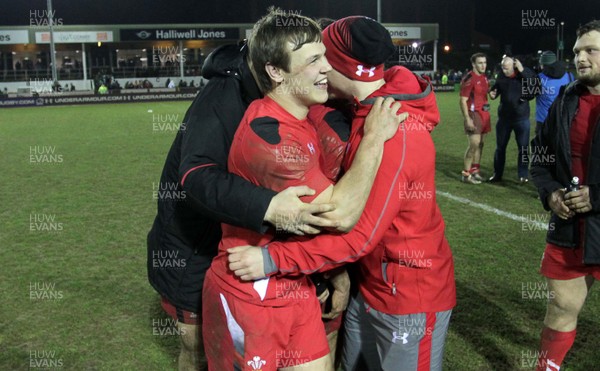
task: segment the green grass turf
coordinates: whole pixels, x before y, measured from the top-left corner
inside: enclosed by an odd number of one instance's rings
[[[165,320],[157,295],[147,282],[145,238],[157,209],[152,191],[175,133],[172,129],[181,120],[190,102],[151,103],[7,109],[0,111],[0,223],[0,289],[4,299],[0,309],[0,370],[22,370],[45,364],[71,370],[152,370],[175,369],[179,341],[175,335],[155,335],[162,329],[153,322]],[[529,293],[522,288],[544,283],[537,272],[544,245],[544,232],[530,223],[517,222],[443,197],[437,197],[447,224],[447,235],[455,256],[458,303],[453,315],[446,348],[445,370],[506,370],[527,369],[535,359],[546,300],[522,298]],[[440,190],[534,220],[546,218],[532,184],[522,186],[516,183],[516,146],[513,139],[509,146],[504,185],[465,185],[459,181],[466,141],[463,131],[457,93],[438,93],[442,122],[433,133],[438,153],[437,185]],[[580,319],[577,339],[563,370],[597,370],[600,340],[592,334],[599,325],[595,315],[600,308],[597,290],[592,290]],[[495,137],[492,132],[487,139],[481,168],[485,175],[491,175]],[[31,149],[50,147],[54,152],[53,162],[31,163]],[[52,218],[58,231],[30,230],[34,217]],[[497,102],[492,102],[492,119],[495,126]]]

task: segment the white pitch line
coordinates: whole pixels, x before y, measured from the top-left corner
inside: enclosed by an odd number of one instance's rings
[[[488,205],[472,201],[466,198],[461,197],[453,195],[449,193],[437,190],[436,194],[461,203],[477,208],[502,216],[515,221],[522,222],[535,225],[536,227],[544,230],[548,230],[548,224],[543,222],[537,221],[492,207]]]

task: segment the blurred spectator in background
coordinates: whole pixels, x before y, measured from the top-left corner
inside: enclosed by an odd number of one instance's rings
[[[532,70],[523,66],[519,60],[505,55],[501,63],[502,73],[498,77],[489,94],[491,99],[495,99],[500,96],[500,103],[498,109],[498,120],[496,128],[496,138],[497,144],[494,159],[494,174],[488,181],[493,182],[501,182],[503,175],[506,157],[506,150],[511,134],[514,130],[518,148],[518,178],[521,185],[528,182],[529,163],[528,152],[530,129],[530,123],[529,119],[530,113],[529,101],[534,98],[533,93],[536,76]]]
[[[568,84],[573,78],[572,74],[566,71],[566,63],[557,60],[555,53],[548,51],[544,51],[539,58],[539,63],[541,71],[538,75],[539,80],[536,89],[537,96],[536,101],[536,124],[535,133],[539,134],[541,127],[546,119],[550,106],[558,95],[561,86]]]
[[[108,87],[107,89],[106,85],[102,84],[101,85],[98,89],[98,93],[102,95],[108,94]]]
[[[116,90],[121,89],[121,87],[117,80],[113,80],[110,85],[109,88],[111,90]]]
[[[448,83],[448,74],[445,72],[443,72],[441,79],[441,84],[443,85],[447,85]]]

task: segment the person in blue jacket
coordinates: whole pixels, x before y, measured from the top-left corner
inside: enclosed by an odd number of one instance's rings
[[[538,74],[539,82],[538,94],[536,98],[536,126],[535,131],[537,135],[546,119],[551,105],[559,93],[560,87],[567,84],[571,81],[573,81],[573,77],[571,73],[567,72],[566,67],[566,63],[557,60],[555,53],[549,51],[545,51],[539,56],[539,61],[541,72]]]

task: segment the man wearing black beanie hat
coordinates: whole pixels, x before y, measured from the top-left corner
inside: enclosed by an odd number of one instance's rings
[[[456,303],[456,295],[452,254],[444,233],[445,226],[435,196],[435,149],[430,133],[439,121],[439,113],[430,83],[402,67],[395,67],[383,72],[383,64],[393,50],[389,34],[382,25],[367,17],[347,17],[331,24],[323,32],[323,42],[327,47],[326,56],[333,69],[327,76],[333,95],[354,103],[354,118],[343,167],[348,168],[353,162],[357,148],[363,137],[363,126],[366,113],[376,97],[391,97],[402,102],[402,110],[410,114],[392,139],[385,143],[383,158],[363,213],[354,228],[348,233],[340,235],[320,235],[308,241],[271,242],[267,250],[246,246],[229,249],[230,268],[245,281],[267,276],[294,275],[326,271],[351,262],[358,262],[355,277],[359,290],[352,298],[346,313],[343,370],[355,370],[357,356],[362,351],[370,369],[405,371],[442,370],[443,350],[451,312]]]

